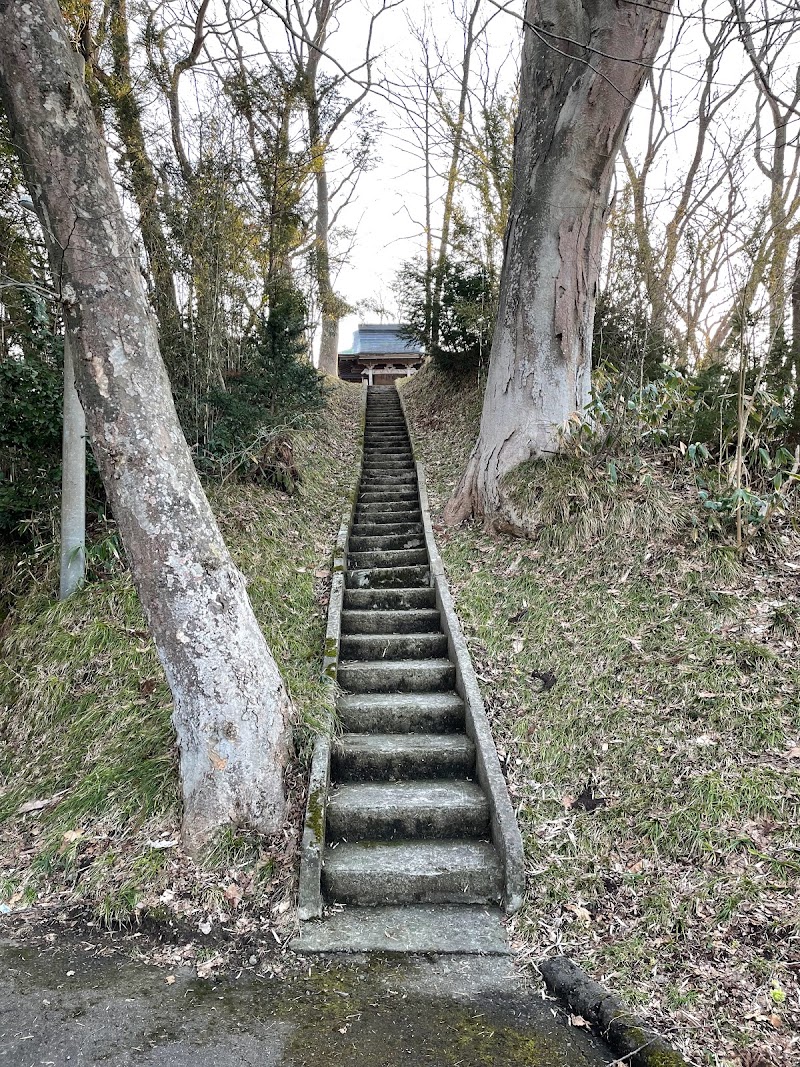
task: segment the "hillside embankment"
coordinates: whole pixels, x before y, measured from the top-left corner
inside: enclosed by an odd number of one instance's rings
[[[628,456],[599,462],[581,455],[526,465],[506,487],[531,536],[524,538],[490,534],[478,523],[447,529],[440,517],[477,436],[482,391],[475,379],[445,380],[428,368],[403,389],[418,458],[425,463],[437,538],[473,658],[525,841],[528,881],[527,903],[512,923],[516,945],[531,963],[550,953],[568,953],[698,1063],[787,1067],[800,1057],[800,988],[797,964],[800,921],[800,540],[790,515],[740,553],[718,534],[706,529],[695,479],[676,448],[652,447],[637,457],[638,477],[622,478]]]

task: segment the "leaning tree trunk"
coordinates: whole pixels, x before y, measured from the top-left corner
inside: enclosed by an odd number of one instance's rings
[[[243,578],[231,560],[198,479],[176,415],[130,233],[125,222],[76,57],[72,51],[56,0],[0,0],[0,93],[48,242],[51,262],[76,355],[76,377],[93,450],[121,532],[131,571],[173,694],[184,808],[183,829],[185,844],[195,852],[228,824],[272,833],[280,826],[285,810],[283,774],[289,751],[290,703],[280,675],[252,613]]]
[[[592,329],[604,223],[614,163],[632,107],[663,36],[671,0],[653,6],[606,0],[528,0],[514,157],[514,187],[507,231],[498,311],[479,436],[462,479],[446,510],[447,521],[459,521],[471,514],[490,514],[499,508],[503,476],[524,461],[558,451],[561,431],[574,413],[582,411],[589,399]]]

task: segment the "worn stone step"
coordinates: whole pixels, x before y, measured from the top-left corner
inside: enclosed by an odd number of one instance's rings
[[[442,954],[493,956],[506,956],[512,953],[504,922],[505,914],[500,908],[481,905],[417,905],[398,906],[348,907],[331,912],[323,921],[317,920],[301,923],[299,935],[289,945],[294,951],[303,954],[331,953]]]
[[[412,455],[412,450],[410,442],[401,442],[397,440],[369,442],[365,442],[363,451],[365,456],[376,455]]]
[[[463,733],[423,734],[406,732],[381,734],[347,733],[337,739],[332,746],[332,775],[337,782],[450,778],[467,778],[473,776],[475,767],[475,750],[473,742]]]
[[[347,904],[388,905],[407,903],[459,903],[470,904],[499,903],[502,890],[502,871],[496,851],[489,843],[466,841],[406,841],[385,842],[364,841],[340,844],[334,848],[325,848],[323,860],[323,887],[330,900]]]
[[[448,645],[446,636],[441,632],[430,632],[426,633],[394,633],[342,634],[340,641],[340,656],[348,660],[400,660],[405,659],[418,660],[428,658],[442,658],[448,655]]]
[[[385,486],[390,487],[396,485],[417,485],[417,476],[415,471],[395,471],[391,472],[384,472],[379,475],[375,475],[365,472],[362,476],[359,487],[359,491],[366,488],[372,488]]]
[[[337,670],[337,682],[342,689],[350,693],[423,693],[448,691],[453,689],[455,682],[455,667],[447,658],[417,660],[340,661]]]
[[[406,430],[368,430],[364,437],[363,443],[364,449],[377,446],[390,445],[397,447],[410,446],[410,437]]]
[[[377,503],[383,501],[412,501],[417,502],[419,498],[417,485],[409,484],[402,484],[398,486],[387,486],[380,488],[366,488],[359,491],[358,504]]]
[[[363,493],[387,492],[399,489],[409,490],[416,495],[418,494],[418,484],[415,476],[411,476],[403,478],[392,477],[387,479],[385,478],[373,478],[370,476],[363,479],[358,488],[359,495]]]
[[[414,549],[424,547],[425,543],[422,533],[417,534],[393,535],[349,536],[348,547],[351,552],[386,551],[408,549]]]
[[[363,462],[364,469],[368,469],[388,463],[393,469],[399,464],[413,463],[413,453],[408,449],[387,449],[383,450],[377,450],[364,453]]]
[[[489,833],[489,809],[488,802],[480,786],[470,781],[436,780],[416,780],[395,782],[350,782],[334,787],[327,800],[327,833],[329,841],[485,838]]]
[[[441,623],[438,609],[407,609],[403,610],[343,610],[341,618],[341,630],[343,634],[416,634],[439,631]]]
[[[370,734],[399,733],[443,734],[464,731],[465,710],[463,701],[454,691],[403,694],[397,693],[340,694],[337,699],[337,712],[345,732]]]
[[[377,524],[372,522],[354,523],[351,527],[351,537],[402,536],[423,536],[424,532],[421,522],[411,520],[391,524],[381,523]]]
[[[405,566],[427,565],[428,561],[427,549],[423,548],[390,550],[383,549],[352,552],[348,553],[348,567],[354,569],[363,569]]]
[[[365,457],[362,469],[362,476],[371,480],[384,480],[391,481],[391,476],[397,474],[416,474],[416,465],[412,456],[396,456],[388,454],[377,456],[371,456]]]
[[[388,589],[344,589],[344,609],[373,610],[401,610],[413,608],[434,608],[436,603],[435,592],[430,586],[426,587]]]
[[[421,523],[422,519],[419,507],[406,507],[401,509],[385,510],[374,510],[366,511],[357,505],[355,510],[354,525],[382,525],[404,523]]]
[[[348,570],[345,576],[345,585],[349,588],[394,588],[427,587],[430,583],[430,571],[428,565],[417,565],[415,566],[399,566],[380,568],[358,569]]]

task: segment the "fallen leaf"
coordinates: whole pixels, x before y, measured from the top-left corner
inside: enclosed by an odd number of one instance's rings
[[[231,883],[224,891],[224,896],[226,900],[232,907],[236,908],[240,903],[243,895],[240,887],[235,883]]]
[[[21,805],[17,810],[17,814],[23,814],[41,810],[53,805],[63,796],[65,791],[61,791],[48,798],[40,800],[27,802]]]
[[[591,923],[591,914],[584,906],[577,904],[567,904],[565,908],[575,914],[578,919],[588,924]]]
[[[222,962],[222,958],[219,954],[215,954],[214,956],[198,964],[196,970],[198,978],[204,979],[209,978],[215,968]]]
[[[176,979],[174,975],[170,975],[165,978],[166,984],[171,985],[175,984],[176,980]]]
[[[590,1024],[587,1020],[580,1015],[570,1015],[570,1023],[572,1026],[579,1027],[589,1028]]]

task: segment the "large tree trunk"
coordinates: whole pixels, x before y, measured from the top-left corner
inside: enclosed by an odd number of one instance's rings
[[[231,560],[198,479],[176,415],[142,279],[85,88],[56,0],[0,0],[0,93],[44,230],[76,357],[76,379],[96,460],[118,523],[136,586],[173,694],[184,808],[183,829],[186,846],[196,851],[228,824],[272,833],[280,826],[285,810],[283,774],[289,751],[290,703],[278,671],[252,613],[243,578]]]
[[[499,303],[479,437],[459,486],[445,513],[449,522],[498,510],[502,477],[524,461],[558,451],[561,431],[574,413],[582,411],[589,399],[592,331],[603,227],[614,163],[633,104],[662,39],[671,0],[653,7],[605,0],[528,0],[514,159],[514,186],[507,234]]]
[[[793,436],[800,442],[800,236],[798,236],[797,243],[791,289],[791,306],[792,312],[791,323],[792,329],[791,352],[790,357],[794,372],[794,393],[792,423]]]
[[[316,210],[314,261],[321,312],[321,333],[318,368],[321,373],[338,377],[338,333],[342,302],[333,289],[330,265],[330,207],[326,160],[327,147],[323,142],[316,86],[316,64],[309,66],[307,111],[309,124],[309,135],[313,169],[315,174]]]

